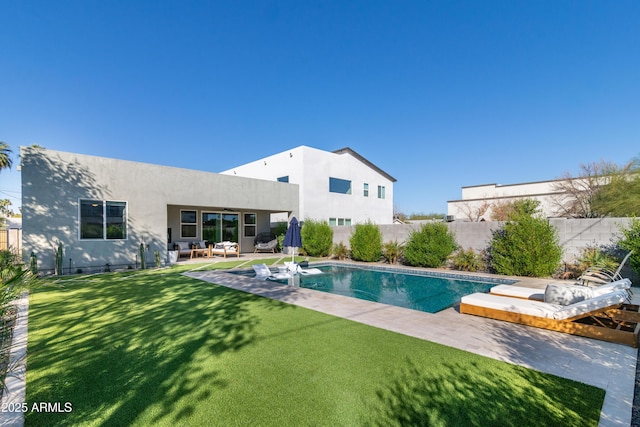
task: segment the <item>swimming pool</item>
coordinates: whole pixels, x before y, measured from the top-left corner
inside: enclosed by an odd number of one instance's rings
[[[478,292],[488,292],[490,288],[498,284],[512,284],[516,281],[499,278],[491,278],[416,270],[395,269],[386,267],[321,264],[312,266],[321,270],[323,274],[307,275],[297,275],[292,279],[277,280],[280,282],[315,290],[407,308],[431,313],[435,313],[459,303],[462,296]],[[244,271],[236,274],[254,275],[253,272]]]

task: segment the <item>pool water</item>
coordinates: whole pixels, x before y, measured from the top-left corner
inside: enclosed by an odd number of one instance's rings
[[[312,266],[319,269],[324,273],[313,275],[296,275],[293,280],[280,280],[281,284],[291,282],[297,286],[315,290],[417,310],[431,313],[435,313],[459,303],[462,296],[478,292],[487,292],[497,284],[510,284],[515,282],[510,280],[479,277],[462,277],[451,274],[433,274],[415,271],[407,272],[397,269],[375,269],[330,265]]]

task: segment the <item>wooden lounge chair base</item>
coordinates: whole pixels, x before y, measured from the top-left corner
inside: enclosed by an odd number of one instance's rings
[[[625,304],[621,306],[604,309],[595,313],[590,313],[587,317],[559,320],[500,310],[461,303],[460,308],[460,313],[474,315],[526,325],[555,331],[627,345],[636,348],[638,344],[638,335],[640,331],[640,311],[638,305]]]

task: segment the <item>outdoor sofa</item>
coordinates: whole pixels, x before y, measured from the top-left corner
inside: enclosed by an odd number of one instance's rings
[[[210,256],[221,255],[225,258],[229,255],[236,255],[238,258],[240,255],[240,248],[238,243],[228,241],[224,241],[210,245]]]

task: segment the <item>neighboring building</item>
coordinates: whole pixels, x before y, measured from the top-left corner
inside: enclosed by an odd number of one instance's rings
[[[227,175],[232,175],[297,184],[300,189],[299,198],[300,202],[299,219],[327,220],[330,225],[353,225],[369,221],[379,224],[393,224],[393,185],[397,180],[349,148],[329,152],[305,146],[300,146],[220,173]]]
[[[545,181],[506,185],[490,184],[462,187],[462,199],[448,201],[448,220],[478,221],[491,219],[493,209],[498,205],[523,199],[533,199],[539,201],[542,213],[547,217],[559,217],[558,203],[564,201],[567,196],[566,192],[561,190],[557,184],[567,180],[551,180]],[[572,180],[578,182],[581,178],[576,178]]]
[[[140,261],[140,243],[144,244],[146,262],[153,264],[156,250],[163,262],[176,241],[218,241],[229,240],[239,242],[241,252],[253,252],[254,235],[270,229],[271,214],[299,215],[299,185],[233,176],[49,150],[35,147],[21,147],[23,238],[23,258],[27,260],[32,252],[36,255],[39,269],[43,271],[54,271],[56,247],[61,243],[63,248],[63,271],[75,273],[79,268],[86,272],[98,269],[135,267]]]

